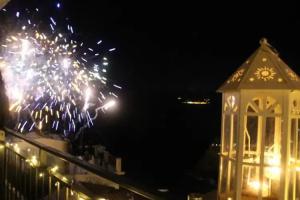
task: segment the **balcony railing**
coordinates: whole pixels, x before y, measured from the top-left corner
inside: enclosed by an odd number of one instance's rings
[[[90,164],[71,155],[57,150],[39,143],[9,129],[5,130],[6,135],[4,140],[0,142],[0,199],[46,199],[50,200],[54,199],[67,200],[86,200],[90,199],[103,200],[143,200],[152,199],[158,200],[162,198],[139,186],[125,177],[103,170],[94,165]]]

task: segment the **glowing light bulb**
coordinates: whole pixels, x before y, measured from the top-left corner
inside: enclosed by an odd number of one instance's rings
[[[38,165],[38,161],[36,157],[37,156],[32,156],[31,160],[30,161],[30,162],[32,166],[37,166]]]
[[[17,143],[16,145],[15,143],[14,148],[14,149],[16,153],[20,153],[20,149]]]
[[[69,180],[65,177],[62,177],[62,179],[65,183],[66,182]]]
[[[57,165],[53,167],[53,169],[52,167],[50,171],[53,173],[54,173],[58,170],[58,166]]]

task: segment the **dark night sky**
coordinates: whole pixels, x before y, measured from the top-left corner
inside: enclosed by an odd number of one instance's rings
[[[72,18],[76,23],[79,30],[88,35],[98,36],[117,47],[118,51],[113,59],[112,74],[124,88],[120,99],[121,103],[120,112],[116,114],[119,121],[112,125],[117,127],[112,128],[107,135],[113,135],[115,144],[112,148],[122,155],[124,150],[130,149],[129,157],[134,155],[142,160],[151,159],[145,163],[159,161],[165,166],[157,166],[158,169],[168,168],[170,164],[181,165],[176,162],[182,159],[189,162],[185,167],[191,167],[211,141],[219,135],[219,125],[220,95],[216,95],[215,91],[223,82],[259,45],[260,37],[266,37],[278,49],[282,57],[296,72],[300,73],[300,60],[297,56],[300,39],[298,28],[300,24],[299,11],[297,14],[297,6],[293,5],[251,3],[247,4],[220,4],[215,1],[209,4],[190,1],[170,2],[143,1],[137,2],[124,1],[120,3],[109,1],[87,1],[84,6],[69,0],[64,4]],[[176,96],[203,97],[208,96],[212,98],[212,104],[205,108],[191,107],[187,108],[177,104]],[[175,170],[185,168],[179,165]]]
[[[259,45],[260,37],[267,37],[270,43],[279,51],[282,58],[299,74],[300,70],[299,48],[300,40],[300,13],[296,4],[286,5],[271,3],[257,3],[253,1],[249,1],[242,4],[212,2],[192,1],[143,1],[136,2],[132,1],[89,0],[81,1],[67,0],[62,2],[62,11],[56,11],[68,16],[78,32],[90,40],[104,39],[106,45],[116,47],[117,50],[113,57],[110,72],[111,78],[124,87],[120,94],[120,102],[119,107],[114,113],[110,113],[100,119],[98,125],[93,128],[89,134],[96,138],[112,152],[124,158],[125,170],[134,177],[144,177],[151,183],[157,181],[162,183],[175,180],[187,170],[192,169],[210,143],[219,136],[220,112],[221,95],[215,94],[216,90],[225,80]],[[212,103],[206,107],[184,106],[177,101],[178,96],[198,98],[209,97]],[[48,5],[55,7],[55,1],[47,0]]]

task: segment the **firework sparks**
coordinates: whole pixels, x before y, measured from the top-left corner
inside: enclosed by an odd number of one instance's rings
[[[109,90],[110,86],[117,89],[122,89],[117,85],[108,83],[108,79],[105,76],[109,63],[107,57],[101,57],[99,48],[102,40],[97,41],[94,47],[85,47],[84,43],[77,41],[69,37],[74,33],[72,26],[68,24],[66,33],[61,33],[56,30],[58,23],[54,17],[49,17],[49,31],[41,31],[32,18],[26,16],[26,14],[19,11],[14,14],[15,20],[18,20],[19,27],[15,28],[14,33],[8,34],[1,46],[2,50],[0,57],[0,69],[3,76],[10,105],[9,110],[17,115],[16,128],[21,132],[31,131],[34,128],[40,130],[50,130],[63,133],[66,135],[86,126],[90,127],[97,116],[99,110],[106,110],[115,105],[115,100],[106,101],[109,99],[114,99],[118,96],[113,92]],[[110,48],[107,52],[112,52],[116,48]],[[35,9],[34,12],[39,14],[39,9]],[[62,6],[57,2],[57,9]]]

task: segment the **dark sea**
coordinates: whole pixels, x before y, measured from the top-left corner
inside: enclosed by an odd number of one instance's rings
[[[105,146],[111,153],[122,158],[123,162],[123,169],[128,177],[139,184],[156,191],[161,189],[163,195],[167,195],[171,199],[186,199],[189,193],[199,193],[203,194],[217,189],[218,164],[218,147],[212,148],[212,144],[219,144],[220,126],[220,107],[221,95],[214,93],[195,96],[183,96],[166,94],[158,93],[141,98],[137,98],[127,95],[119,98],[123,100],[113,112],[103,115],[92,129],[88,130],[85,134],[85,143],[100,143]],[[182,103],[187,100],[202,100],[209,97],[211,103],[204,105],[193,105]]]

